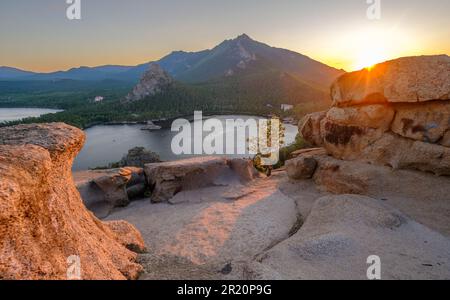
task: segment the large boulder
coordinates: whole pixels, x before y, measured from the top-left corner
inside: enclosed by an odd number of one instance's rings
[[[353,279],[366,280],[369,267],[368,260],[370,256],[378,256],[381,261],[381,278],[385,280],[394,279],[450,279],[450,240],[438,233],[418,223],[399,211],[390,207],[381,201],[363,196],[351,195],[321,197],[315,204],[305,223],[296,234],[260,255],[245,267],[247,279],[271,278],[304,280],[319,279]]]
[[[245,182],[252,178],[254,170],[250,166],[249,162],[244,160],[240,163],[236,160],[230,161],[222,157],[201,157],[169,162],[150,164],[146,165],[145,171],[149,186],[153,191],[151,198],[152,202],[166,202],[182,191],[188,191],[206,187],[226,185],[238,182]]]
[[[73,181],[71,169],[73,160],[83,145],[85,137],[82,131],[61,123],[52,124],[24,125],[0,128],[0,277],[4,279],[68,279],[69,259],[79,257],[80,264],[81,279],[136,279],[142,270],[141,266],[136,263],[137,255],[126,247],[144,250],[143,241],[138,231],[130,224],[122,223],[119,233],[116,225],[99,221],[85,208]],[[121,238],[125,232],[127,239]]]
[[[437,175],[450,175],[450,148],[439,145],[418,141],[400,137],[392,133],[385,133],[380,139],[366,147],[359,155],[358,159],[369,163],[389,166],[395,169],[413,169],[433,173]]]
[[[332,88],[334,106],[324,115],[320,113],[306,117],[301,129],[304,137],[312,143],[322,145],[332,157],[352,161],[360,161],[400,169],[414,169],[441,175],[450,175],[449,139],[450,123],[450,59],[447,55],[436,56],[408,57],[382,63],[372,68],[346,74],[337,79]]]
[[[422,102],[436,100],[446,100],[450,99],[450,57],[446,55],[439,55],[437,56],[428,56],[406,57],[382,63],[377,65],[372,68],[349,73],[342,75],[332,86],[332,90],[333,106],[340,106],[338,107],[366,104],[394,102]]]
[[[300,121],[299,126],[299,131],[303,138],[308,142],[314,146],[319,146],[317,147],[323,146],[323,140],[321,136],[321,122],[326,116],[327,112],[319,112],[310,114],[306,116]]]
[[[391,124],[394,117],[394,109],[389,105],[373,105],[354,107],[342,108],[334,107],[329,110],[326,116],[321,122],[321,138],[323,138],[323,144],[329,153],[338,158],[351,160],[357,158],[364,149],[369,145],[381,138],[384,133],[389,130]]]
[[[119,169],[79,171],[73,174],[76,186],[87,208],[95,214],[99,218],[104,218],[109,215],[114,208],[127,206],[131,200],[142,198],[146,192],[147,186],[144,172],[142,168],[130,167]]]
[[[317,167],[317,162],[313,156],[302,155],[298,157],[287,161],[285,167],[286,165],[286,171],[289,177],[290,178],[296,180],[304,179],[308,179],[312,178]]]
[[[374,104],[372,105],[358,106],[345,108],[333,107],[327,112],[326,117],[329,120],[340,125],[357,126],[375,129],[379,129],[383,131],[388,131],[394,118],[395,112],[392,106],[383,104]]]
[[[396,115],[391,128],[393,132],[404,137],[420,141],[431,143],[436,143],[440,141],[448,130],[450,130],[450,101],[435,101],[419,104],[399,104],[395,105]]]
[[[374,142],[380,139],[383,135],[384,131],[380,129],[351,125],[342,125],[333,121],[334,120],[326,118],[322,120],[321,127],[321,136],[323,137],[324,147],[330,155],[341,159],[350,160],[354,160],[360,158],[361,152]]]
[[[161,162],[160,157],[155,153],[142,147],[136,147],[134,148],[129,150],[127,154],[122,159],[119,163],[120,167],[135,167],[144,168],[145,165],[150,163],[154,163]]]

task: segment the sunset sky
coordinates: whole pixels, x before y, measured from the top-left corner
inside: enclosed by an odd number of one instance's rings
[[[402,56],[428,54],[450,54],[450,0],[382,0],[381,20],[369,20],[366,15],[368,5],[365,0],[177,0],[82,0],[82,20],[69,21],[66,17],[67,0],[0,0],[0,65],[36,71],[52,71],[81,66],[95,66],[107,64],[134,65],[158,59],[174,50],[196,51],[213,47],[225,39],[233,38],[245,32],[254,39],[277,47],[286,48],[306,55],[335,67],[351,71],[377,62]]]

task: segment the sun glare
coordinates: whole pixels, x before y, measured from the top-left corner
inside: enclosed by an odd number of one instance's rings
[[[417,45],[414,36],[406,30],[402,29],[398,26],[390,26],[376,25],[378,26],[367,27],[352,31],[348,31],[343,35],[338,36],[335,44],[335,53],[339,53],[342,57],[347,57],[347,71],[354,71],[366,68],[370,68],[379,63],[402,56],[413,49],[417,49]]]
[[[358,56],[354,64],[353,69],[358,70],[366,68],[370,70],[373,66],[377,64],[385,61],[388,60],[389,56],[382,51],[378,49],[363,49],[359,55]]]

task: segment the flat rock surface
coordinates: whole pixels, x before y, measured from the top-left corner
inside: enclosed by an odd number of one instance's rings
[[[124,219],[135,225],[141,232],[150,253],[141,257],[146,270],[143,279],[203,279],[220,278],[227,270],[221,272],[226,265],[233,262],[252,260],[254,256],[287,238],[298,220],[298,213],[294,200],[286,196],[277,188],[278,179],[259,179],[248,185],[242,185],[218,187],[210,187],[178,194],[172,201],[181,204],[173,205],[165,203],[152,204],[147,200],[132,203],[126,208],[115,211],[108,219]]]
[[[304,225],[295,235],[259,256],[256,260],[250,263],[243,268],[249,279],[258,279],[270,277],[276,277],[280,279],[367,279],[368,257],[374,255],[380,256],[381,262],[381,273],[382,279],[450,279],[450,240],[443,236],[412,220],[397,210],[393,209],[382,202],[368,197],[351,195],[321,197],[315,204]]]

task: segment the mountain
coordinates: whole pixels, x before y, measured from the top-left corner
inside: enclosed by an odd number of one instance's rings
[[[341,75],[343,71],[335,69],[301,54],[288,50],[272,47],[254,40],[244,34],[234,39],[224,41],[213,49],[195,53],[175,52],[161,59],[158,63],[177,80],[184,82],[193,83],[204,82],[225,77],[238,76],[247,76],[257,73],[278,71],[280,73],[286,73],[301,81],[327,89],[337,76]]]
[[[176,80],[187,83],[201,83],[228,77],[239,76],[249,76],[259,73],[265,73],[275,72],[288,74],[296,80],[319,89],[327,90],[333,80],[343,72],[316,61],[304,55],[288,50],[272,47],[254,40],[244,34],[234,39],[225,41],[212,49],[194,52],[175,51],[156,62]],[[95,67],[81,67],[68,70],[48,73],[34,73],[6,67],[0,67],[0,79],[5,80],[61,80],[61,79],[94,81],[111,79],[137,83],[148,67],[149,62],[136,66],[126,66],[110,65]]]
[[[7,67],[2,66],[1,68],[0,66],[0,80],[11,79],[18,79],[33,75],[35,74],[35,73],[18,69],[17,68]]]

